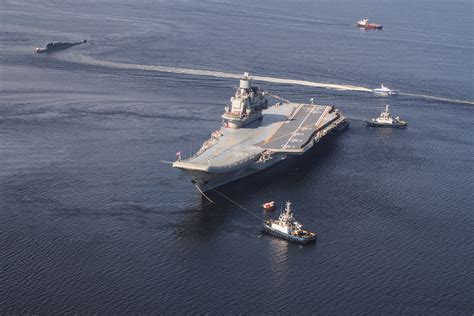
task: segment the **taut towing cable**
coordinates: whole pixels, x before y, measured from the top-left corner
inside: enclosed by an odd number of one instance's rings
[[[207,196],[199,187],[195,182],[194,184],[197,189],[202,195],[203,196],[211,203],[214,203],[214,201]]]
[[[211,187],[206,184],[204,184],[207,188],[215,192],[221,196],[234,204],[244,210],[251,215],[255,217],[260,220],[264,220],[262,219],[264,218],[258,215],[254,212],[241,205],[222,193]]]

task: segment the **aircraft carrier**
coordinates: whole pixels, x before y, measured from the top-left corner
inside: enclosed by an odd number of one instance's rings
[[[250,175],[268,168],[288,158],[304,154],[314,146],[331,131],[341,129],[347,125],[345,117],[333,106],[284,102],[280,102],[270,105],[266,97],[266,93],[253,86],[251,76],[246,72],[240,80],[240,84],[230,102],[225,108],[222,127],[211,134],[211,138],[204,142],[203,146],[191,158],[181,159],[181,153],[177,152],[178,160],[173,163],[173,167],[182,169],[192,177],[191,181],[201,193]]]

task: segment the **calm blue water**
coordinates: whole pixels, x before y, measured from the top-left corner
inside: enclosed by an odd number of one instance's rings
[[[214,204],[205,203],[185,175],[160,160],[173,160],[176,150],[190,155],[220,124],[220,115],[237,82],[231,79],[160,72],[137,65],[180,67],[238,73],[246,72],[283,78],[346,84],[372,88],[382,82],[405,93],[473,101],[473,1],[410,1],[368,0],[355,3],[339,0],[257,1],[135,1],[11,1],[0,4],[0,314],[155,314],[292,313],[315,314],[472,314],[474,310],[474,202],[474,142],[473,105],[403,95],[390,99],[393,113],[409,121],[407,130],[367,129],[362,121],[378,114],[388,100],[365,93],[263,83],[259,86],[295,102],[307,102],[313,96],[318,103],[336,105],[350,120],[350,129],[309,156],[281,170],[274,170],[224,188],[224,192],[241,204],[258,211],[263,200],[292,200],[298,219],[321,236],[315,245],[303,247],[260,234],[260,221],[219,197]],[[89,43],[53,54],[34,54],[32,49],[52,41],[77,41],[87,39]],[[358,18],[367,17],[385,25],[383,31],[366,32],[353,27]]]

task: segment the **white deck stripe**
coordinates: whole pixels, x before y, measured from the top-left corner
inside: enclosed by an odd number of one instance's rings
[[[288,140],[288,141],[281,147],[286,149],[286,148],[288,144],[296,134],[296,133],[301,127],[304,124],[307,119],[313,112],[317,106],[318,105],[314,105],[312,109],[309,112],[304,119],[300,124],[294,131]]]

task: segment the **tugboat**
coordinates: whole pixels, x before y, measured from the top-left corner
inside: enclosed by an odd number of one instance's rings
[[[377,118],[372,119],[372,121],[367,121],[367,125],[371,127],[389,127],[400,128],[404,128],[408,125],[406,121],[402,121],[399,117],[393,118],[391,116],[389,112],[389,105],[386,105],[385,110],[381,112],[380,116]]]
[[[74,46],[82,44],[87,42],[87,40],[83,40],[82,42],[71,43],[65,42],[52,42],[47,44],[45,48],[35,48],[34,52],[37,53],[41,53],[55,51],[68,48]]]
[[[291,209],[291,202],[286,202],[286,207],[281,213],[277,220],[269,219],[271,220],[265,220],[263,224],[263,230],[268,233],[281,238],[294,242],[305,244],[316,240],[316,234],[302,229],[302,225],[294,219],[292,210]]]
[[[365,19],[359,20],[357,24],[357,27],[361,28],[368,29],[382,30],[383,26],[382,25],[373,23],[369,23],[368,19],[366,17]]]
[[[398,95],[398,90],[394,90],[390,89],[382,84],[381,84],[380,88],[377,88],[372,90],[375,95],[382,96]]]

